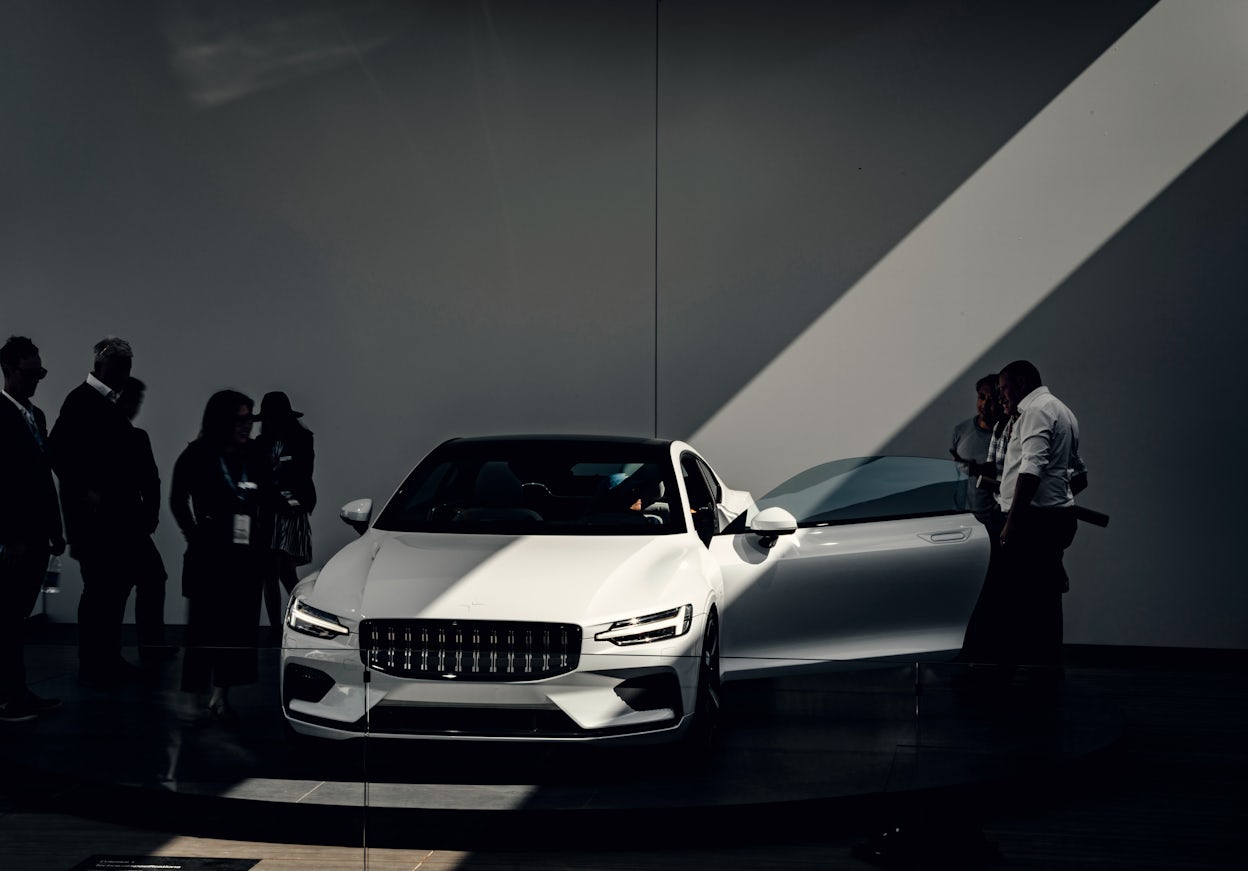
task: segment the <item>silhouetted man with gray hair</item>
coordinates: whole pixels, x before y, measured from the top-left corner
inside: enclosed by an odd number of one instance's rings
[[[121,657],[121,627],[133,577],[131,563],[134,518],[142,514],[141,498],[126,461],[132,440],[131,424],[117,403],[130,375],[133,354],[128,341],[110,336],[95,344],[92,372],[66,397],[50,437],[54,465],[58,478],[70,552],[80,565],[84,589],[79,604],[79,679],[84,684],[107,687],[133,679],[138,670]]]

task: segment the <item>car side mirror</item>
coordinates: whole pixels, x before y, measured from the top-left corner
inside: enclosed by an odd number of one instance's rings
[[[339,515],[343,521],[356,530],[357,534],[362,535],[368,528],[370,524],[373,504],[371,499],[364,498],[351,501],[342,506]]]
[[[755,516],[750,526],[750,531],[760,536],[760,545],[768,548],[773,547],[780,535],[794,534],[798,527],[795,517],[787,510],[777,506],[772,506],[761,511]]]

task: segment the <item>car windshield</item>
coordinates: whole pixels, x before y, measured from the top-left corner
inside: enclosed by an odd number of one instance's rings
[[[663,443],[579,440],[502,439],[446,442],[426,458],[412,472],[378,518],[375,528],[396,531],[507,534],[583,535],[648,535],[684,532],[685,526],[668,447]]]
[[[877,456],[841,460],[821,465],[796,475],[758,500],[759,510],[778,505],[791,512],[801,526],[828,525],[963,513],[968,512],[968,485],[965,467],[951,460],[915,457]]]

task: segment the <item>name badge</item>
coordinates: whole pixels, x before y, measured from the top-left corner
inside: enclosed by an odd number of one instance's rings
[[[245,545],[250,544],[251,517],[245,514],[235,514],[233,521],[233,543]]]

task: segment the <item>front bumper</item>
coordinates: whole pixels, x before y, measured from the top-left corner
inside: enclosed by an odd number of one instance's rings
[[[287,630],[283,649],[282,690],[283,710],[293,730],[303,735],[333,739],[360,737],[511,741],[603,742],[622,743],[675,740],[686,728],[695,705],[701,633],[693,632],[643,653],[634,647],[625,651],[606,642],[584,641],[577,670],[550,678],[530,681],[469,681],[450,679],[410,679],[366,668],[355,645],[308,646],[309,639]]]

